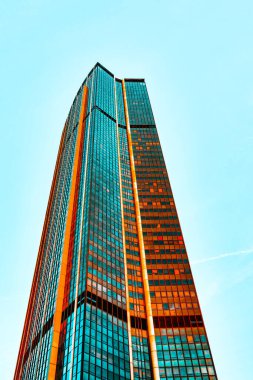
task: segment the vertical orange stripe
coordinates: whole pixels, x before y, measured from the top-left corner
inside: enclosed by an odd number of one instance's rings
[[[56,375],[57,358],[58,354],[61,322],[64,294],[65,283],[70,241],[71,231],[72,217],[74,209],[74,203],[77,179],[78,179],[78,169],[80,156],[80,152],[82,148],[82,131],[84,127],[84,119],[86,114],[88,99],[88,90],[87,86],[84,86],[83,93],[81,109],[77,134],[76,145],[73,167],[72,177],[68,209],[65,232],[62,259],[57,292],[56,305],[53,323],[53,332],[49,366],[48,373],[48,380],[54,380]]]
[[[139,245],[141,263],[143,283],[145,300],[146,311],[147,315],[147,323],[149,340],[151,356],[151,360],[153,376],[154,380],[160,380],[160,378],[158,362],[156,346],[153,320],[151,302],[149,289],[149,285],[147,272],[145,252],[142,230],[141,217],[140,213],[138,193],[134,159],[132,144],[130,125],[129,118],[126,92],[125,83],[123,79],[122,84],[124,105],[126,122],[126,127],[128,143],[129,150],[130,164],[132,180],[134,197],[135,209],[137,224],[137,230]]]
[[[29,336],[30,324],[33,313],[32,312],[35,297],[37,293],[38,278],[40,271],[43,255],[42,255],[49,222],[52,204],[59,170],[63,147],[65,136],[66,128],[64,128],[61,138],[61,140],[58,152],[56,164],[54,172],[52,184],[50,192],[48,204],[44,222],[42,235],[40,245],[33,278],[30,294],[22,336],[17,361],[16,367],[14,375],[14,380],[18,380],[21,378],[23,362],[24,355],[27,349],[27,341]]]

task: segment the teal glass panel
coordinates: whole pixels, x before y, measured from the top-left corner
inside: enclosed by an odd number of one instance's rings
[[[130,122],[131,125],[155,125],[153,113],[151,107],[147,90],[145,82],[142,80],[126,80],[125,82],[127,98],[128,109]]]

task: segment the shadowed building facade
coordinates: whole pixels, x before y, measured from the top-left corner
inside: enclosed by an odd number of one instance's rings
[[[100,64],[96,64],[82,84],[73,102],[63,130],[43,230],[19,352],[14,380],[57,379],[69,380],[122,379],[192,379],[217,379],[176,209],[144,79],[118,79]]]

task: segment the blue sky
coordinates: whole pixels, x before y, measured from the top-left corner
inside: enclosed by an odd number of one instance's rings
[[[0,164],[2,182],[0,187],[1,211],[0,229],[1,239],[0,294],[1,309],[0,320],[0,367],[1,379],[12,380],[25,314],[61,132],[73,98],[85,76],[98,60],[118,77],[144,77],[146,80],[185,238],[219,379],[224,380],[252,380],[252,349],[253,333],[252,324],[253,246],[252,229],[253,225],[252,178],[253,153],[253,52],[252,48],[253,28],[253,3],[249,1],[158,0],[78,1],[21,0],[9,2],[2,2],[0,6],[1,80],[0,121],[1,129]]]

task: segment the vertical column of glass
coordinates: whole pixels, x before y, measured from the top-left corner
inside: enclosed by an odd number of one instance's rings
[[[130,314],[132,321],[131,333],[134,375],[134,379],[147,379],[151,378],[150,361],[147,333],[146,320],[146,315],[144,301],[144,295],[141,271],[140,264],[139,247],[136,222],[135,210],[130,165],[125,119],[123,98],[121,81],[116,81],[118,110],[119,135],[120,145],[121,175],[124,217],[125,237],[127,264]]]
[[[152,113],[147,93],[143,89],[145,85],[137,82],[133,84],[128,83],[128,99],[130,112],[130,119],[135,126],[132,130],[132,137],[138,189],[147,264],[152,305],[152,312],[154,321],[160,376],[162,378],[179,380],[184,378],[199,379],[216,379],[215,371],[213,365],[194,285],[172,194],[156,128],[152,119],[147,120],[147,115]],[[135,110],[140,105],[138,112]]]
[[[55,191],[55,199],[51,213],[49,226],[47,232],[47,238],[43,248],[44,254],[44,260],[41,268],[40,277],[40,284],[37,290],[37,305],[35,305],[33,312],[33,320],[30,326],[30,346],[25,357],[26,362],[24,366],[22,377],[24,379],[43,378],[46,372],[51,341],[51,329],[47,327],[47,323],[53,315],[54,311],[54,306],[58,276],[64,232],[70,182],[71,178],[73,155],[75,144],[75,133],[71,137],[66,132],[59,174],[59,179]],[[71,116],[68,120],[70,123]],[[65,127],[68,128],[68,123]]]
[[[188,375],[201,379],[214,378],[215,373],[211,359],[201,314],[186,253],[185,248],[172,194],[169,183],[157,133],[156,128],[139,128],[133,130],[134,150],[136,161],[141,162],[136,168],[139,188],[143,209],[143,232],[148,260],[153,260],[147,262],[150,286],[152,294],[152,307],[156,330],[156,337],[161,378],[176,378],[180,379]],[[153,173],[147,177],[146,173],[153,167]],[[188,339],[194,339],[192,343],[188,345]],[[208,349],[206,359],[204,353],[205,349]]]
[[[126,130],[123,128],[119,129],[121,153],[121,164],[122,188],[124,209],[125,231],[126,246],[127,260],[128,280],[130,307],[130,313],[132,317],[132,327],[131,332],[133,356],[134,374],[134,379],[150,379],[151,377],[149,352],[146,325],[143,321],[146,317],[143,292],[142,275],[141,277],[139,250],[138,245],[138,239],[136,231],[136,222],[134,206],[129,158],[128,155],[128,146],[126,134]]]
[[[45,321],[47,321],[53,316],[55,312],[56,298],[57,293],[62,253],[65,230],[67,209],[68,209],[70,189],[72,176],[73,162],[75,152],[77,131],[77,126],[79,121],[79,117],[81,104],[81,100],[82,94],[79,93],[74,102],[75,113],[73,118],[72,123],[67,125],[67,131],[66,140],[70,142],[71,146],[69,166],[69,173],[66,179],[66,183],[68,187],[68,192],[63,195],[64,218],[59,222],[57,229],[59,232],[53,248],[53,262],[52,273],[49,274],[50,289],[45,306]],[[48,363],[51,344],[51,341],[47,351],[47,359],[44,368],[39,362],[37,365],[37,371],[35,377],[39,378],[39,373],[41,373],[41,379],[45,378],[48,368]],[[39,358],[42,357],[40,353]],[[50,329],[50,335],[52,330]],[[42,345],[42,351],[44,348]],[[40,370],[43,369],[43,372]]]
[[[80,181],[79,196],[77,208],[77,218],[78,224],[75,232],[74,247],[74,253],[77,258],[75,266],[76,268],[72,273],[71,279],[72,281],[72,287],[69,302],[75,301],[74,314],[74,328],[72,340],[72,352],[70,379],[81,379],[81,368],[83,344],[84,316],[84,301],[83,303],[87,271],[86,262],[87,264],[88,243],[88,226],[89,214],[90,194],[88,191],[89,178],[88,171],[90,152],[90,142],[91,144],[90,134],[91,114],[89,114],[86,121],[86,125],[84,145],[82,171]],[[88,112],[91,113],[93,97],[93,86],[95,79],[95,73],[93,72],[89,78],[90,101],[88,105]]]
[[[94,89],[95,102],[92,108],[91,122],[90,181],[89,185],[90,199],[88,228],[89,234],[89,241],[87,259],[87,284],[85,302],[85,313],[82,375],[84,379],[130,379],[129,350],[126,317],[126,307],[123,246],[122,239],[122,230],[117,143],[117,135],[115,117],[114,90],[114,78],[101,68],[97,67],[96,81]]]
[[[84,283],[86,273],[81,264],[86,258],[86,253],[85,249],[87,245],[87,234],[83,233],[83,226],[86,222],[87,218],[87,208],[89,203],[85,193],[86,183],[86,170],[88,159],[88,153],[90,141],[89,134],[89,115],[85,121],[82,151],[80,166],[78,170],[78,182],[72,222],[70,243],[67,267],[67,271],[64,294],[64,300],[58,357],[57,364],[57,379],[73,378],[77,378],[77,373],[80,372],[81,362],[82,338],[80,331],[83,331],[83,309],[84,305],[79,303],[79,297],[82,292],[84,287],[80,287],[80,282]],[[92,95],[92,74],[85,80],[85,84],[88,88],[89,99],[88,104]],[[77,94],[83,94],[83,85]],[[86,110],[89,114],[89,105]]]

